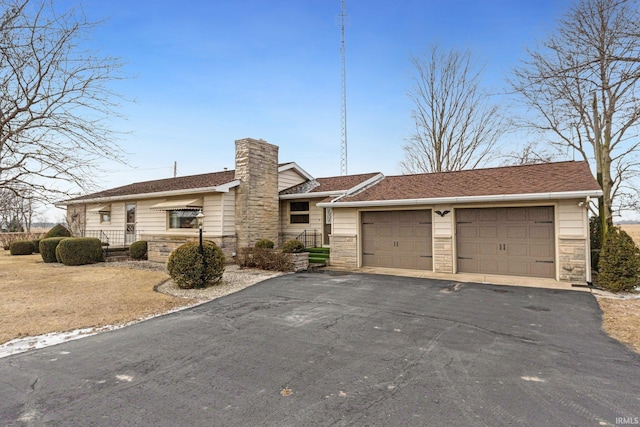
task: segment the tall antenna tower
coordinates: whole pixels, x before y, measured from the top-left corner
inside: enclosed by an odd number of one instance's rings
[[[346,83],[346,62],[345,39],[345,30],[347,14],[346,13],[346,4],[345,0],[341,0],[341,12],[340,16],[341,32],[341,45],[340,49],[342,70],[341,73],[341,173],[342,176],[347,175],[348,168],[347,167],[347,106]]]

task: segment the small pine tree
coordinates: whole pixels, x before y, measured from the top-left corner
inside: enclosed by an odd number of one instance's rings
[[[640,250],[635,244],[632,238],[624,231],[616,227],[611,227],[606,235],[602,246],[599,263],[599,267],[600,271],[598,276],[599,284],[602,288],[614,292],[630,292],[640,285]]]

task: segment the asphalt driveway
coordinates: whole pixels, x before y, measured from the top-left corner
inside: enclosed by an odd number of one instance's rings
[[[96,336],[0,359],[0,425],[129,426],[300,426],[319,425],[514,426],[584,426],[637,424],[640,417],[640,357],[604,334],[600,328],[600,311],[594,298],[588,293],[358,274],[306,273],[275,278],[211,303]]]

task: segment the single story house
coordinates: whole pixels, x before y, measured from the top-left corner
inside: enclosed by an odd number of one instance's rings
[[[67,209],[68,221],[76,234],[99,237],[114,245],[125,245],[137,240],[148,240],[150,260],[165,261],[172,250],[184,242],[199,238],[195,217],[200,210],[204,214],[203,233],[205,238],[216,242],[232,258],[238,248],[250,246],[260,239],[267,238],[279,244],[290,238],[298,238],[310,246],[330,247],[330,265],[354,269],[365,266],[417,269],[443,273],[479,273],[551,278],[564,282],[590,282],[588,205],[590,199],[603,194],[586,163],[574,161],[415,175],[387,176],[377,172],[336,177],[314,178],[294,162],[278,163],[278,147],[264,141],[247,138],[236,141],[235,170],[136,183],[71,199],[62,203]]]

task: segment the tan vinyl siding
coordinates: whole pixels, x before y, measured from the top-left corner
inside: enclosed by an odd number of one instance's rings
[[[317,204],[323,199],[297,199],[293,200],[285,200],[280,202],[280,219],[281,233],[285,235],[299,234],[305,230],[315,230],[319,233],[321,233],[323,229],[323,208],[318,207]],[[290,201],[298,202],[309,201],[309,224],[304,224],[290,223]]]
[[[114,202],[110,204],[111,206],[111,221],[107,223],[100,223],[100,215],[96,213],[91,213],[90,210],[96,208],[106,205],[105,203],[91,204],[87,204],[86,226],[86,230],[97,231],[103,230],[104,231],[120,231],[124,232],[125,226],[125,206],[124,202]]]
[[[228,193],[222,193],[221,197],[222,199],[223,212],[222,229],[222,235],[235,235],[235,190],[231,189]]]
[[[453,229],[454,225],[453,220],[454,216],[452,207],[449,205],[435,205],[432,210],[433,230],[433,235],[440,237],[451,237],[453,234]],[[446,215],[442,217],[438,214],[435,213],[435,211],[441,211],[439,212],[450,211]]]
[[[586,233],[588,229],[588,225],[586,222],[585,207],[579,206],[579,203],[584,200],[577,200],[564,200],[559,202],[557,206],[558,238],[585,238],[587,237]]]
[[[289,169],[282,172],[279,172],[278,177],[278,192],[302,183],[306,181],[306,178],[302,177],[296,172],[292,169]]]
[[[233,235],[235,231],[235,214],[234,197],[235,193],[233,190],[227,193],[214,193],[203,195],[203,212],[205,216],[203,229],[205,236],[212,236]],[[171,198],[154,198],[128,202],[128,203],[136,203],[136,234],[171,235],[178,235],[195,236],[199,233],[197,229],[168,229],[168,212],[152,210],[151,206],[164,201],[171,200]],[[111,207],[111,223],[100,223],[100,214],[87,214],[87,230],[125,231],[125,202],[112,202]],[[89,204],[88,210],[105,204]],[[226,200],[223,206],[222,202],[223,196]],[[224,216],[222,209],[224,205]]]
[[[332,234],[337,235],[345,235],[352,236],[357,235],[359,226],[358,225],[358,211],[354,208],[339,208],[337,209],[333,208],[333,215]]]

